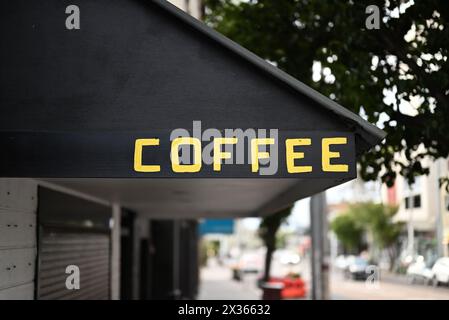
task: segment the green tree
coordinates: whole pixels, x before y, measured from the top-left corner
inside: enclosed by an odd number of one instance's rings
[[[273,254],[276,249],[276,236],[278,231],[280,227],[286,220],[290,214],[292,207],[288,207],[271,215],[264,217],[259,227],[258,233],[260,237],[263,241],[266,247],[265,266],[263,279],[265,282],[269,280],[271,267],[272,257]]]
[[[363,116],[369,121],[381,125],[388,135],[382,144],[360,158],[361,176],[366,180],[373,180],[379,177],[390,186],[394,183],[397,168],[411,183],[417,175],[428,173],[428,169],[421,164],[423,157],[437,158],[449,155],[449,48],[449,2],[445,0],[409,1],[403,0],[350,0],[328,1],[304,0],[252,0],[246,1],[224,0],[206,0],[206,22],[217,30],[347,108]],[[371,15],[365,11],[370,4],[380,7],[381,19],[380,30],[368,30],[365,25],[366,19]],[[406,113],[406,102],[414,103],[416,108]],[[394,156],[399,152],[404,152],[405,161]]]
[[[358,253],[362,245],[362,238],[364,230],[359,222],[357,221],[356,216],[350,213],[346,213],[336,217],[330,224],[331,229],[336,235],[339,240],[342,244],[344,248],[344,253]]]
[[[397,212],[398,207],[368,202],[351,205],[347,211],[334,219],[331,223],[331,228],[335,233],[337,237],[348,250],[353,252],[360,248],[362,236],[364,233],[369,235],[371,240],[371,246],[387,251],[390,259],[390,270],[394,267],[397,255],[397,246],[400,235],[404,228],[403,223],[394,221],[394,217]]]
[[[362,216],[362,220],[367,231],[372,235],[373,243],[376,246],[380,249],[384,249],[388,252],[390,260],[390,270],[393,270],[397,255],[397,245],[399,237],[404,228],[404,224],[400,222],[394,222],[393,219],[398,210],[398,207],[371,203],[362,203],[354,206],[353,210],[358,214]]]

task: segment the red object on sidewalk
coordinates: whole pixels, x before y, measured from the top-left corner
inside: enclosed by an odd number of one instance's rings
[[[304,281],[300,278],[290,278],[292,277],[278,278],[273,277],[269,279],[269,283],[280,283],[284,285],[284,287],[281,292],[281,295],[282,299],[297,298],[304,298],[306,295],[306,287]]]

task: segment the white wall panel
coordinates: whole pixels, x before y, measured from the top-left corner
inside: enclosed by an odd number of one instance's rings
[[[35,288],[34,280],[35,276],[36,246],[36,235],[37,185],[35,181],[28,179],[10,179],[0,178],[0,299],[33,299]]]
[[[36,250],[35,248],[28,248],[26,249],[0,249],[0,256],[2,257],[0,260],[0,290],[32,282],[34,281],[34,277]]]
[[[18,286],[9,288],[4,290],[0,290],[0,300],[32,300],[34,297],[34,283],[29,283],[22,285]]]
[[[5,248],[11,248],[15,247],[19,248],[30,247],[35,247],[36,243],[36,215],[34,214],[13,212],[4,209],[0,209],[0,249]]]
[[[37,185],[35,181],[27,179],[18,179],[0,178],[0,208],[11,209],[16,212],[18,211],[30,213],[36,213],[37,203]]]

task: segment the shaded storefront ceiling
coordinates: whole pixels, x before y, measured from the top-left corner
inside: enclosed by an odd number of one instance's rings
[[[325,186],[322,181],[317,179],[308,181],[296,179],[50,179],[46,181],[94,196],[100,199],[113,202],[117,202],[128,208],[152,217],[163,218],[180,218],[184,217],[201,218],[207,217],[211,218],[259,216],[268,214],[293,202],[298,199],[306,197],[320,191]]]

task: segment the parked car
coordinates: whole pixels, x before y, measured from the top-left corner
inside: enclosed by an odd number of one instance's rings
[[[347,257],[344,255],[340,255],[336,257],[334,261],[334,265],[337,269],[344,270],[345,270],[347,265],[346,260],[347,262]]]
[[[415,261],[409,265],[406,272],[408,279],[410,283],[421,282],[425,284],[431,283],[433,275],[432,271],[432,267],[435,261],[430,261],[426,262],[423,256],[418,256]]]
[[[240,281],[245,274],[256,273],[260,273],[263,269],[263,257],[260,253],[256,252],[248,252],[241,255],[237,262],[232,268],[233,276],[232,276],[234,280]]]
[[[334,266],[338,269],[343,270],[343,271],[346,270],[348,266],[348,262],[356,256],[350,255],[346,256],[344,255],[340,255],[338,256],[337,256],[334,262]]]
[[[444,258],[439,258],[435,263],[432,268],[432,280],[431,282],[433,286],[437,286],[440,284],[449,284],[449,257],[442,257]]]
[[[357,280],[366,280],[369,275],[368,271],[367,273],[368,262],[367,260],[361,257],[355,256],[357,257],[351,256],[353,257],[349,257],[347,262],[347,266],[345,270],[345,276],[352,279]]]
[[[273,259],[278,261],[283,265],[297,265],[301,260],[299,254],[289,250],[276,250],[273,256]]]

